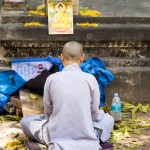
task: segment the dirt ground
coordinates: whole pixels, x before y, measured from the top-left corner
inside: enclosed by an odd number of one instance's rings
[[[130,134],[130,137],[126,137],[128,138],[124,137],[123,139],[116,141],[116,145],[117,147],[122,145],[126,145],[126,147],[120,148],[115,149],[118,150],[150,150],[150,128],[140,128],[141,133],[139,135],[137,134]],[[150,122],[150,110],[146,113],[138,112],[137,114],[137,118],[143,120],[148,121],[149,124]],[[136,144],[136,142],[139,143],[143,143],[143,146],[141,145],[138,146],[138,145],[133,148],[129,148],[130,144],[129,145],[130,141],[134,141]],[[143,122],[142,124],[144,124]]]
[[[17,138],[18,139],[25,139],[25,136],[22,131],[20,127],[20,125],[18,121],[12,121],[10,122],[6,122],[0,123],[0,150],[8,150],[7,148],[5,149],[3,148],[7,142],[13,141],[13,140]],[[145,143],[145,145],[143,146],[137,146],[134,148],[131,149],[134,150],[150,150],[150,128],[148,129],[140,129],[141,133],[140,135],[134,134],[132,134],[130,138],[125,138],[121,140],[116,143],[117,146],[126,144],[128,146],[125,148],[120,148],[120,150],[130,150],[130,148],[128,148],[129,144],[128,144],[129,142],[127,141],[137,141]],[[150,110],[146,113],[138,113],[138,118],[148,120],[150,121]],[[119,150],[118,147],[117,150]]]
[[[16,138],[19,139],[24,139],[25,137],[25,136],[23,132],[20,127],[20,125],[18,121],[12,121],[10,122],[6,122],[0,123],[0,150],[4,150],[4,148],[3,148],[7,142],[10,142],[16,139]]]

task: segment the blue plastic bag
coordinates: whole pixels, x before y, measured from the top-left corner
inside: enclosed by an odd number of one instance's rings
[[[7,103],[9,99],[9,95],[5,95],[0,93],[0,115],[3,111],[4,107]]]
[[[105,94],[104,89],[114,78],[114,76],[110,71],[106,70],[104,63],[98,58],[94,57],[92,58],[90,58],[81,63],[80,66],[82,70],[83,71],[91,74],[94,75],[97,80],[98,84],[99,84],[100,96],[100,103],[99,105],[100,107],[104,105],[105,103]]]
[[[16,72],[13,70],[7,70],[9,71],[4,71],[0,72],[0,93],[7,95],[11,95],[12,94],[25,84],[25,80]]]
[[[12,70],[7,70],[9,71],[4,71],[0,72],[0,115],[3,111],[4,107],[7,103],[9,99],[9,96],[19,89],[20,88],[25,84],[25,80],[19,75],[18,74],[18,73]]]

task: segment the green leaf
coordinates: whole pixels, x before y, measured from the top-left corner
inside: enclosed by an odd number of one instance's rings
[[[139,127],[140,126],[134,123],[129,125],[131,126],[130,127],[134,128],[135,129]]]
[[[134,129],[134,131],[132,131],[136,134],[140,135],[141,133],[139,129]]]
[[[42,4],[38,6],[37,9],[39,11],[43,9],[44,7],[45,9],[45,4]]]
[[[145,105],[147,106],[142,106],[142,112],[146,113],[148,111],[149,107],[149,105]]]
[[[125,137],[128,138],[130,137],[130,135],[128,131],[126,129],[125,132]]]
[[[132,132],[134,130],[128,126],[126,126],[124,127],[126,131]]]
[[[113,150],[117,150],[117,148],[116,144],[113,144],[114,147]]]
[[[133,144],[132,144],[130,145],[130,149],[132,149],[136,146]]]
[[[136,113],[134,112],[132,112],[132,120],[136,120],[137,118]]]
[[[116,142],[113,136],[112,138],[111,136],[110,141],[113,145],[115,142]]]
[[[135,113],[138,111],[138,108],[139,110],[142,105],[140,102],[137,107],[136,105],[136,107],[132,109],[132,112]]]

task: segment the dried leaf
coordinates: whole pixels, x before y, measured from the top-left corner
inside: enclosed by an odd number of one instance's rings
[[[141,133],[139,129],[134,129],[134,131],[132,131],[136,134],[140,135]]]
[[[110,138],[110,141],[113,145],[115,142],[115,140],[113,136]]]
[[[126,131],[131,132],[134,130],[128,126],[126,126],[124,127]]]
[[[132,112],[132,118],[133,120],[137,119],[137,117],[135,112]]]
[[[33,94],[34,93],[29,93],[30,97],[34,100],[36,100],[38,98],[37,95]]]
[[[126,111],[127,110],[135,108],[135,105],[131,104],[127,102],[124,102],[123,107]]]
[[[148,111],[149,107],[149,105],[145,105],[147,106],[142,106],[142,112],[146,113]]]
[[[134,123],[133,123],[129,125],[131,126],[131,127],[135,129],[139,127],[140,126]]]
[[[134,144],[130,144],[130,147],[128,148],[132,149],[136,146]]]
[[[16,148],[24,143],[25,142],[18,139],[14,139],[16,140],[9,142],[5,144],[4,148]]]
[[[125,132],[125,137],[128,138],[130,137],[130,135],[128,131],[126,129]]]
[[[134,107],[132,110],[133,113],[136,113],[138,110],[142,105],[143,104],[139,103],[138,106]]]
[[[114,146],[113,150],[117,150],[117,146],[114,144],[112,145]]]

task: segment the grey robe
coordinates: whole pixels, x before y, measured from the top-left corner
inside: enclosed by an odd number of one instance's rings
[[[47,78],[44,89],[44,116],[41,115],[39,120],[34,118],[32,122],[32,127],[33,126],[33,122],[38,120],[39,123],[36,122],[37,128],[33,134],[33,128],[25,129],[25,122],[29,122],[27,118],[31,118],[30,116],[26,117],[26,120],[22,120],[21,124],[23,129],[26,134],[28,130],[31,134],[30,138],[32,135],[35,137],[36,133],[40,134],[40,140],[48,145],[49,145],[49,150],[100,150],[99,140],[102,136],[103,141],[107,140],[110,135],[110,131],[113,126],[113,120],[111,116],[107,114],[105,114],[101,111],[99,111],[99,106],[100,94],[97,81],[96,81],[95,77],[87,73],[82,72],[78,65],[74,64],[64,68],[62,72],[55,73]],[[99,130],[99,129],[103,130],[100,138]]]

